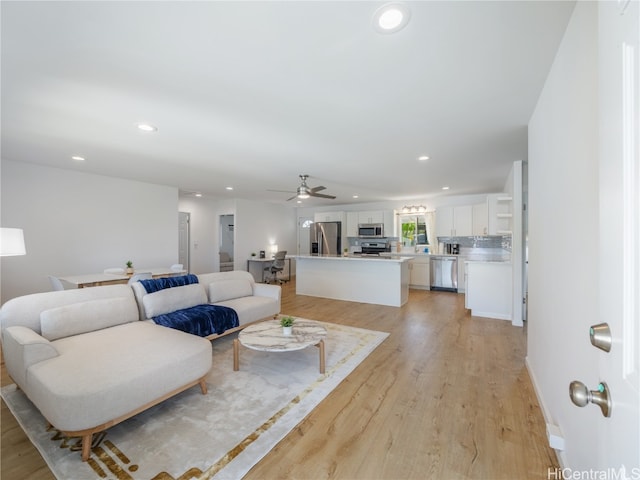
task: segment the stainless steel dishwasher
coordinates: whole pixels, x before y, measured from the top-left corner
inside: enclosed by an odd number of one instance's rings
[[[457,265],[458,259],[456,256],[444,255],[432,255],[430,259],[430,285],[431,290],[437,290],[457,292],[458,288],[458,270]]]

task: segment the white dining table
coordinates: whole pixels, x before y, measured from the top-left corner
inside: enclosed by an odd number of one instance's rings
[[[184,275],[188,272],[185,270],[174,271],[167,267],[158,267],[156,268],[143,268],[135,269],[133,274],[97,273],[65,276],[57,277],[62,281],[72,285],[77,288],[82,288],[96,286],[127,283],[131,276],[136,273],[151,273],[152,278],[157,278]]]

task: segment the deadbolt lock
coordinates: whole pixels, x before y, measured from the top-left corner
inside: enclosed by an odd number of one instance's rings
[[[569,390],[570,396],[573,403],[580,407],[585,407],[589,402],[599,406],[602,412],[603,416],[607,417],[611,416],[612,405],[611,401],[610,392],[606,383],[602,382],[598,384],[597,390],[589,390],[584,383],[577,381],[571,381]]]
[[[591,326],[589,332],[591,344],[596,347],[608,353],[611,349],[612,341],[611,332],[608,323],[602,323],[595,325]]]

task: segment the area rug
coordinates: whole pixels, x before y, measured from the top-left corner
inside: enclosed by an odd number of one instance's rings
[[[1,389],[2,397],[32,442],[39,450],[56,477],[61,480],[130,479],[139,480],[240,479],[301,421],[387,337],[386,333],[321,322],[328,332],[325,341],[326,374],[319,374],[319,349],[312,347],[299,351],[276,353],[253,351],[240,346],[240,371],[233,372],[233,334],[212,342],[214,366],[207,378],[208,394],[202,395],[197,386],[97,435],[89,462],[81,462],[79,439],[66,438],[57,431],[47,428],[47,423],[23,393],[12,384]]]

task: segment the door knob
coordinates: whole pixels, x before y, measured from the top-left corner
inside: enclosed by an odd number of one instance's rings
[[[612,407],[610,393],[606,383],[602,382],[598,384],[597,390],[589,390],[584,383],[577,381],[571,381],[569,389],[570,397],[573,403],[579,407],[583,407],[590,403],[598,405],[602,412],[603,416],[610,417]]]

